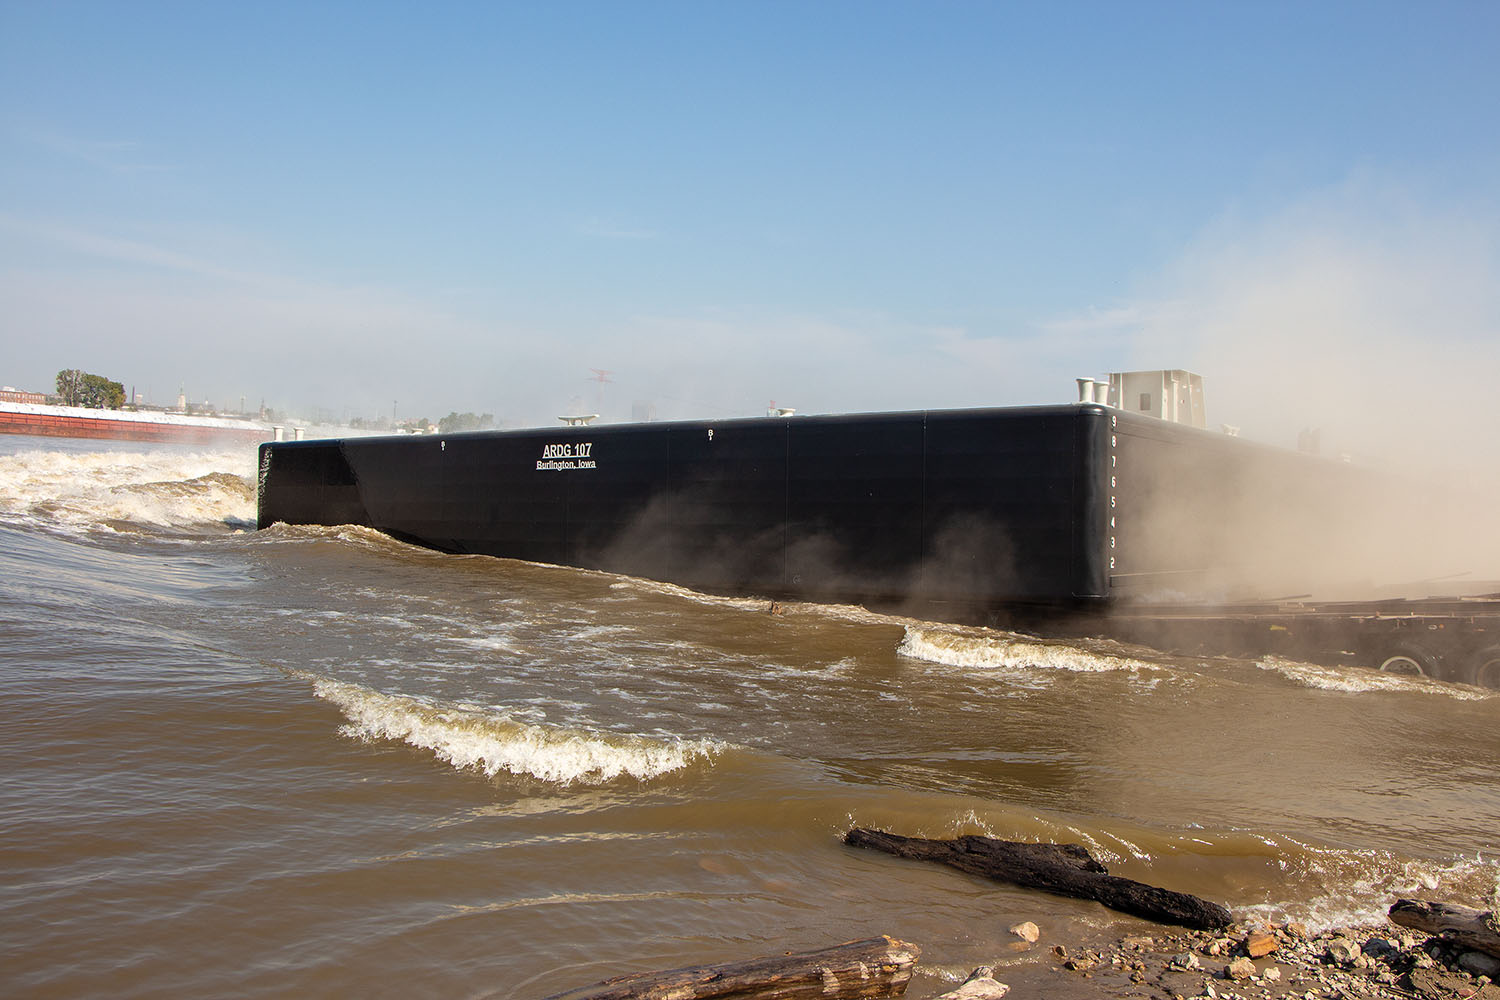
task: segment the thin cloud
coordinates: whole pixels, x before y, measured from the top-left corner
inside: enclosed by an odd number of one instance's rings
[[[0,231],[11,265],[0,272],[0,301],[5,303],[3,327],[12,346],[5,380],[45,386],[59,367],[81,367],[144,386],[191,385],[195,399],[207,394],[220,402],[243,395],[305,410],[359,408],[380,412],[390,394],[450,398],[457,407],[479,395],[472,407],[493,400],[494,380],[482,385],[494,335],[491,325],[385,289],[315,283],[258,271],[157,244],[50,222],[0,216]]]
[[[136,140],[120,139],[89,139],[50,131],[20,131],[17,136],[23,142],[112,173],[172,172],[182,168],[177,165],[152,161],[144,157],[145,145]]]
[[[1043,321],[1038,327],[1046,333],[1063,335],[1104,331],[1117,332],[1139,330],[1149,319],[1148,306],[1144,303],[1130,303],[1103,308],[1091,306],[1084,310]]]
[[[1128,355],[1128,348],[1139,331],[1141,319],[1135,310],[1116,310],[1106,322],[1099,315],[1044,321],[1014,330],[980,333],[960,328],[934,328],[929,333],[934,350],[958,363],[967,380],[981,380],[991,388],[982,401],[986,405],[1061,403],[1071,401],[1075,378],[1120,369]]]
[[[279,280],[271,276],[224,266],[215,262],[143,242],[79,229],[56,223],[25,220],[0,214],[0,229],[22,237],[27,237],[89,257],[125,264],[163,269],[248,284],[267,285]]]

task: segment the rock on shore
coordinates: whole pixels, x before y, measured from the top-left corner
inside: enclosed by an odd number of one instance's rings
[[[1440,938],[1388,924],[1313,933],[1297,922],[1276,925],[1260,923],[1234,925],[1223,932],[1184,932],[1123,938],[1110,947],[1071,953],[1061,945],[1052,949],[1059,975],[1095,980],[1090,987],[1076,981],[1071,994],[1152,998],[1156,1000],[1350,1000],[1385,997],[1425,1000],[1500,1000],[1495,959]]]

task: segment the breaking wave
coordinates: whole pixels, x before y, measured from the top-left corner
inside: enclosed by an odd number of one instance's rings
[[[641,577],[620,576],[610,584],[610,590],[639,592],[665,596],[701,605],[741,610],[764,611],[771,601],[760,597],[742,597],[719,595],[698,591],[685,586]]]
[[[396,740],[431,752],[458,770],[476,769],[491,778],[502,772],[562,785],[601,784],[623,778],[644,781],[684,769],[697,762],[710,762],[729,747],[712,740],[673,739],[633,734],[596,734],[519,721],[502,710],[381,693],[361,685],[321,678],[314,680],[314,694],[336,705],[350,721],[340,730],[346,736],[367,741]]]
[[[1049,669],[1091,673],[1118,671],[1143,671],[1160,669],[1157,665],[1128,656],[1089,650],[1070,644],[1045,642],[1034,638],[995,633],[978,635],[946,630],[907,626],[897,653],[919,660],[966,668],[1016,670]]]
[[[1483,700],[1495,697],[1493,693],[1462,685],[1443,682],[1426,677],[1383,672],[1362,667],[1324,666],[1270,656],[1255,662],[1260,669],[1278,674],[1303,687],[1331,691],[1356,693],[1385,692],[1422,693],[1443,696],[1463,701]]]
[[[398,540],[374,528],[355,524],[332,525],[289,525],[283,522],[277,522],[256,533],[259,540],[281,544],[309,544],[333,541],[376,552],[400,554],[438,560],[447,560],[478,557],[453,556]]]
[[[1500,865],[1479,855],[1433,859],[1401,859],[1388,852],[1317,847],[1283,837],[1279,844],[1287,877],[1322,888],[1295,903],[1259,903],[1236,908],[1248,917],[1279,921],[1298,919],[1315,931],[1384,924],[1391,905],[1401,898],[1428,897],[1435,893],[1456,898],[1486,899],[1492,887],[1500,887]]]
[[[0,519],[79,531],[119,531],[223,525],[239,528],[254,526],[256,501],[254,480],[246,474],[253,469],[253,453],[242,451],[184,453],[164,450],[159,452],[89,452],[31,451],[0,456]]]

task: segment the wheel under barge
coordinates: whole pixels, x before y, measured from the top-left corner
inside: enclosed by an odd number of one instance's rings
[[[1164,649],[1319,657],[1500,687],[1500,594],[1462,601],[1341,604],[1242,600],[1244,594],[1306,592],[1309,566],[1356,569],[1352,552],[1370,556],[1358,498],[1379,492],[1353,467],[1091,402],[1066,405],[826,416],[777,417],[265,443],[259,453],[258,524],[364,525],[426,548],[620,572],[718,593],[863,604],[939,620],[977,621],[1051,634],[1095,634],[1144,641]]]

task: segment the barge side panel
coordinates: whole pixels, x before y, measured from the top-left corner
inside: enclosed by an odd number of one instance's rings
[[[1067,602],[1081,589],[1075,574],[1088,557],[1073,550],[1082,537],[1074,532],[1075,500],[1081,457],[1076,450],[1076,426],[1085,411],[1078,407],[1036,408],[1007,411],[949,411],[927,415],[925,538],[920,594],[931,598],[971,602]]]
[[[908,595],[923,557],[923,459],[925,443],[925,413],[861,417],[810,417],[788,420],[789,436],[787,549],[788,585],[804,594],[851,600],[899,600]]]
[[[363,523],[405,540],[444,550],[605,569],[712,590],[889,602],[909,598],[978,607],[1001,601],[1064,603],[1098,596],[1097,444],[1084,427],[1098,421],[1094,407],[1060,407],[743,420],[269,444],[261,489],[260,523]]]

